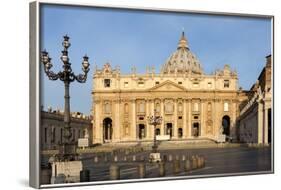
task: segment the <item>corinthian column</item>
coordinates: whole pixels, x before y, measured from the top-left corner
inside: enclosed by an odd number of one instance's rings
[[[165,120],[164,105],[164,99],[161,99],[161,114],[163,118],[163,120],[161,124],[160,135],[164,135],[164,126]]]
[[[150,136],[148,136],[149,139],[153,139],[154,135],[154,126],[150,125],[148,125],[150,133],[149,132]],[[154,100],[151,100],[150,103],[150,114],[148,115],[154,115],[154,108],[155,110],[154,105]]]
[[[94,121],[93,126],[94,124],[93,130],[94,128],[93,133],[93,143],[102,143],[103,139],[102,137],[103,137],[102,123],[101,110],[101,105],[100,101],[97,100],[93,103],[95,103],[94,110],[95,110],[94,117]]]
[[[263,109],[263,105],[259,100],[258,105],[258,132],[257,130],[258,136],[258,143],[263,143],[263,137],[264,135],[263,126],[264,122],[263,124],[263,115],[264,117]]]
[[[132,107],[131,111],[132,110],[130,114],[131,114],[131,131],[130,136],[132,140],[137,140],[136,137],[136,99],[132,99],[131,102],[131,109]]]
[[[205,101],[201,100],[201,106],[200,115],[201,115],[200,122],[200,126],[201,124],[200,129],[201,133],[200,131],[200,136],[205,136],[205,132],[206,126],[204,120],[205,122],[204,117],[205,117],[204,110],[204,102]]]
[[[188,133],[188,137],[191,137],[192,135],[192,128],[191,124],[192,126],[191,119],[191,102],[192,101],[188,100],[188,126],[187,124],[188,131],[187,129]]]
[[[188,133],[187,130],[188,130],[187,123],[187,106],[185,98],[183,101],[183,138],[186,138]]]
[[[177,115],[178,111],[177,104],[178,103],[177,99],[174,99],[174,120],[173,133],[173,137],[176,138],[178,137],[177,128],[178,130],[177,120],[178,122],[178,115],[177,117],[178,113]]]
[[[147,140],[150,136],[150,128],[148,120],[146,118],[148,116],[150,115],[150,111],[149,106],[150,108],[150,103],[149,99],[146,99],[146,106],[145,104],[146,108],[146,116],[145,119],[146,123],[145,129],[146,133],[145,139],[146,138]]]
[[[115,114],[114,112],[115,118],[115,126],[113,128],[113,134],[115,139],[112,140],[115,141],[120,141],[120,127],[121,129],[120,122],[120,100],[116,99],[118,100],[113,101],[115,102]]]

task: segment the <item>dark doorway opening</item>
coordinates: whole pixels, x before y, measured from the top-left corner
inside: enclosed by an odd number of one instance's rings
[[[271,143],[272,139],[271,128],[271,109],[268,109],[268,143]]]
[[[197,122],[193,123],[193,133],[192,133],[194,137],[198,137],[200,134],[200,129],[199,124],[200,123]]]
[[[112,139],[113,128],[112,127],[112,120],[109,118],[105,118],[103,121],[103,133],[104,141],[107,141]]]
[[[181,138],[182,138],[183,134],[183,130],[184,129],[180,128],[178,130],[178,137]]]
[[[160,129],[158,127],[156,130],[156,135],[160,135]]]
[[[230,117],[226,115],[222,118],[222,120],[223,134],[227,136],[228,138],[230,135]]]
[[[172,131],[173,128],[172,123],[167,123],[166,126],[166,135],[170,135],[171,138],[172,136],[173,132],[172,134],[173,129]]]
[[[139,124],[138,136],[140,140],[141,139],[145,138],[145,125],[143,124]]]

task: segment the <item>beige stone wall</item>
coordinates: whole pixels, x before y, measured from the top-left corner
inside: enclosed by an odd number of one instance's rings
[[[222,125],[222,119],[224,115],[229,116],[230,120],[230,136],[236,137],[236,119],[239,105],[238,96],[237,75],[232,72],[226,67],[220,71],[216,71],[214,75],[170,74],[159,74],[149,73],[142,75],[137,74],[121,75],[119,69],[112,69],[109,64],[100,70],[96,70],[94,74],[93,99],[94,120],[93,125],[93,143],[132,141],[152,141],[154,134],[153,127],[148,124],[147,117],[154,114],[154,109],[160,112],[156,112],[163,117],[163,123],[156,127],[160,129],[160,135],[167,135],[167,125],[172,124],[172,135],[171,139],[180,140],[186,140],[194,138],[193,133],[193,126],[195,122],[199,124],[199,138],[207,138],[216,140]],[[105,137],[105,132],[108,136],[108,131],[104,126],[106,117],[111,120],[112,136],[111,138]],[[105,79],[110,79],[110,87],[105,86]],[[225,80],[229,80],[229,87],[224,87]],[[228,110],[224,111],[224,103],[228,103]],[[196,103],[199,110],[193,110]]]

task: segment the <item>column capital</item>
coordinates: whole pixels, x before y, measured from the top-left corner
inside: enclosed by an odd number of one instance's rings
[[[136,98],[132,98],[129,100],[133,103],[137,102],[136,101]]]

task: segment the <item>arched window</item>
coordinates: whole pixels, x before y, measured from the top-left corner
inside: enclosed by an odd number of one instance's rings
[[[183,110],[183,108],[182,103],[179,103],[178,106],[178,112],[182,112]]]
[[[160,103],[156,103],[156,112],[159,113],[160,113],[161,109],[160,107]]]
[[[229,111],[229,106],[228,102],[224,102],[224,111]]]
[[[172,113],[173,111],[173,103],[171,102],[167,102],[165,105],[165,112],[168,113]]]
[[[145,111],[145,106],[144,102],[140,102],[139,105],[139,111],[140,113],[144,113]]]
[[[199,111],[199,106],[197,102],[193,104],[193,111]]]
[[[111,112],[111,106],[109,102],[106,102],[104,105],[104,112],[108,114],[109,113]]]

